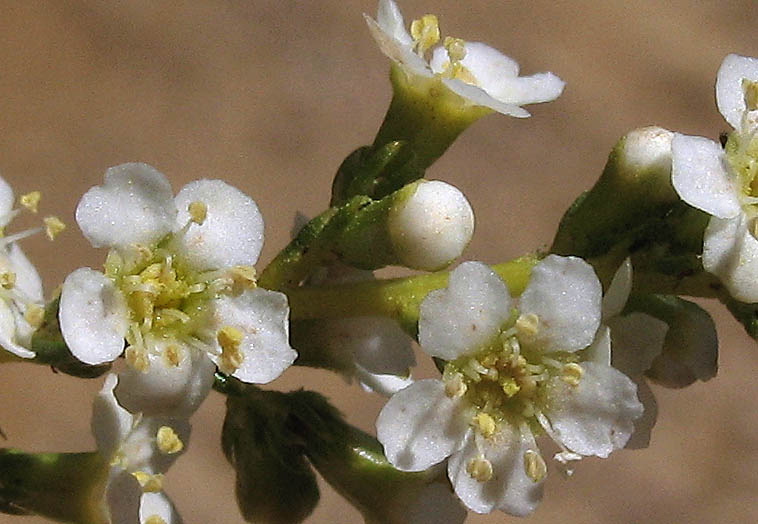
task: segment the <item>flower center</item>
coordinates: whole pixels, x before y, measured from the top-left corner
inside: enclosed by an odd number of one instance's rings
[[[419,55],[423,57],[430,48],[440,41],[440,32],[438,20],[436,16],[432,14],[428,14],[419,19],[415,20],[411,23],[410,30],[411,36],[414,42],[414,47]]]

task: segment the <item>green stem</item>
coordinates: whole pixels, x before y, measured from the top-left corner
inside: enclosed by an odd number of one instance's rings
[[[439,272],[406,278],[375,280],[349,284],[325,286],[311,286],[287,290],[292,320],[338,318],[365,316],[384,316],[395,319],[410,334],[416,334],[420,304],[429,292],[447,286],[449,272]],[[512,295],[520,295],[526,287],[533,267],[540,260],[537,254],[528,254],[512,261],[491,266],[507,284]]]

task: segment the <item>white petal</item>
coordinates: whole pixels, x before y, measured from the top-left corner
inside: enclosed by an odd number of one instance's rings
[[[517,62],[489,45],[479,42],[465,42],[465,55],[461,64],[472,73],[479,85],[486,90],[499,82],[517,77],[519,72],[519,67]],[[440,54],[436,49],[431,62],[433,70],[437,73],[442,73],[445,65]],[[437,48],[443,50],[445,48]]]
[[[36,353],[21,345],[17,341],[17,325],[14,313],[11,308],[4,300],[0,299],[0,347],[0,351],[5,350],[21,358],[34,358]]]
[[[137,480],[128,472],[119,468],[115,468],[111,471],[106,492],[106,503],[110,517],[109,524],[134,524],[139,522],[139,511],[142,494],[142,491]]]
[[[448,287],[429,293],[420,306],[419,331],[419,341],[423,349],[427,354],[449,360],[453,360],[465,354],[474,353],[496,336],[501,327],[511,314],[511,300],[506,284],[487,266],[478,262],[465,262],[451,272]]]
[[[647,172],[657,174],[662,179],[671,175],[671,143],[674,135],[671,131],[655,126],[649,126],[630,131],[624,136],[622,149],[619,156],[619,160],[623,170],[628,172],[637,173]]]
[[[159,473],[165,473],[183,452],[187,450],[190,434],[190,425],[187,419],[176,419],[152,417],[143,417],[137,425],[133,427],[127,436],[121,443],[119,450],[121,462],[130,472],[141,471],[152,474]],[[158,431],[163,427],[169,427],[184,445],[180,451],[175,453],[164,453],[158,448],[157,441]]]
[[[489,440],[472,434],[469,438],[464,448],[450,458],[448,462],[448,472],[456,493],[468,508],[478,513],[489,513],[496,508],[515,516],[526,516],[534,511],[542,498],[543,488],[543,478],[535,482],[526,474],[525,463],[525,456],[527,452],[540,454],[532,434],[521,435],[518,429],[510,426],[506,426]],[[470,461],[478,457],[481,452],[492,465],[493,475],[489,481],[480,482],[473,478],[466,470]]]
[[[525,118],[531,116],[529,112],[515,104],[503,102],[491,96],[482,88],[469,84],[457,79],[443,79],[444,84],[455,93],[465,99],[471,104],[487,107],[502,114],[521,118]]]
[[[189,417],[202,403],[209,393],[214,380],[215,365],[204,353],[171,340],[158,345],[159,349],[173,343],[180,348],[178,365],[170,364],[163,354],[148,353],[149,367],[144,373],[129,366],[119,374],[119,384],[116,390],[116,395],[120,403],[132,413],[140,412],[147,416],[159,416],[183,418]]]
[[[13,216],[11,213],[13,209],[15,199],[14,198],[14,193],[12,188],[4,178],[0,177],[0,227],[6,226],[10,221]]]
[[[634,432],[625,446],[628,449],[640,449],[648,447],[650,441],[652,429],[656,423],[658,411],[657,404],[654,394],[650,387],[644,379],[637,380],[637,395],[644,408],[642,416],[634,421]]]
[[[513,78],[505,78],[494,84],[481,84],[482,88],[495,99],[507,104],[521,105],[548,102],[556,99],[562,94],[565,84],[559,77],[549,72]]]
[[[127,331],[129,315],[125,299],[113,282],[100,272],[87,268],[80,268],[68,275],[63,284],[60,297],[59,316],[61,331],[64,339],[72,354],[80,361],[93,365],[112,361],[121,354],[124,347],[124,338]]]
[[[449,184],[435,180],[421,180],[418,185],[414,194],[401,204],[393,207],[390,211],[387,220],[387,225],[394,250],[403,265],[409,268],[434,271],[444,268],[461,255],[471,239],[474,229],[474,213],[468,201],[461,191]]]
[[[125,248],[134,244],[151,245],[171,231],[174,225],[176,212],[173,202],[171,186],[165,176],[147,164],[129,163],[109,168],[106,172],[103,186],[92,187],[81,199],[76,210],[76,219],[85,237],[96,247],[110,247]]]
[[[694,207],[720,218],[733,218],[741,212],[738,196],[740,191],[738,182],[726,165],[723,151],[719,144],[704,137],[690,136],[676,133],[672,141],[672,184],[682,200]]]
[[[118,382],[116,374],[107,374],[103,387],[93,400],[91,428],[99,452],[106,457],[112,456],[131,430],[134,418],[128,411],[118,404],[113,392]]]
[[[18,245],[13,243],[7,248],[7,255],[10,268],[16,275],[15,290],[21,292],[27,300],[42,304],[44,300],[44,296],[41,278],[35,267],[29,260]]]
[[[382,31],[392,38],[404,45],[410,47],[414,44],[411,36],[405,27],[405,23],[402,14],[397,5],[393,0],[380,0],[377,12],[377,22]]]
[[[749,221],[743,213],[734,218],[726,221],[712,216],[704,235],[703,260],[704,268],[718,277],[729,291],[733,298],[746,303],[753,303],[758,302],[758,240],[749,232]]]
[[[602,300],[602,318],[606,320],[619,315],[623,310],[632,288],[632,267],[630,259],[627,257],[617,270]]]
[[[611,367],[591,362],[582,362],[583,375],[578,385],[572,386],[557,376],[553,378],[547,383],[544,413],[550,421],[555,437],[570,450],[583,455],[594,455],[606,458],[612,451],[624,447],[634,430],[634,421],[642,415],[643,407],[636,395],[636,384],[625,375]]]
[[[190,219],[188,207],[192,202],[203,202],[207,207],[207,215],[202,225],[192,223],[184,236],[178,235],[177,241],[186,260],[193,269],[200,270],[215,269],[240,265],[252,265],[256,263],[262,247],[264,235],[264,225],[262,216],[255,202],[236,188],[220,180],[197,180],[183,187],[176,197],[175,204],[178,211],[177,218],[177,229],[185,226]]]
[[[411,45],[395,38],[395,34],[389,34],[375,21],[368,16],[364,15],[366,21],[373,38],[374,38],[383,54],[403,67],[407,72],[424,77],[431,77],[432,73],[426,61],[417,54],[413,52]]]
[[[166,494],[162,492],[157,493],[144,493],[141,499],[139,512],[140,520],[140,524],[145,524],[151,516],[158,516],[167,524],[182,524],[182,519]]]
[[[584,350],[584,360],[589,361],[608,366],[611,366],[611,331],[609,327],[601,324],[592,343],[588,348]]]
[[[356,364],[355,369],[355,375],[361,386],[365,391],[377,393],[386,397],[390,397],[396,393],[412,384],[414,380],[409,374],[406,376],[401,376],[389,374],[381,374],[369,372],[360,366]]]
[[[641,376],[651,365],[654,359],[661,353],[668,328],[668,324],[647,314],[634,312],[628,315],[615,317],[608,320],[608,325],[611,329],[612,347],[612,366],[633,379]]]
[[[536,314],[539,320],[537,332],[534,336],[534,342],[543,352],[566,351],[577,351],[590,345],[600,324],[602,287],[591,266],[579,258],[550,255],[534,267],[529,284],[519,300],[519,309],[522,314]]]
[[[281,293],[257,288],[243,292],[237,297],[224,296],[214,302],[213,309],[213,333],[226,326],[230,326],[240,330],[244,336],[240,349],[245,356],[241,365],[232,375],[245,382],[262,384],[272,381],[294,362],[298,353],[289,346],[289,309],[286,296]],[[211,354],[211,358],[218,365],[219,357]]]
[[[377,437],[384,447],[386,457],[397,468],[404,471],[422,471],[440,462],[459,449],[469,428],[470,419],[464,402],[459,399],[451,399],[446,396],[443,383],[439,380],[427,379],[416,382],[395,394],[382,409],[376,421]]]
[[[738,131],[741,127],[741,118],[746,109],[742,80],[747,79],[758,82],[758,59],[731,54],[723,60],[718,72],[716,83],[716,99],[719,110],[729,124]]]

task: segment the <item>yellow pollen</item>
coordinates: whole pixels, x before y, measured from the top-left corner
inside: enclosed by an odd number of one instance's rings
[[[203,224],[207,216],[207,206],[204,202],[200,201],[192,201],[188,207],[188,211],[192,221],[199,225]]]
[[[149,368],[150,365],[147,351],[143,346],[138,346],[130,345],[125,352],[125,359],[128,365],[129,365],[136,370],[142,372],[146,372]]]
[[[142,471],[137,471],[132,473],[141,486],[143,492],[160,492],[163,488],[164,474],[152,474]]]
[[[10,271],[0,273],[0,287],[10,290],[15,286],[16,282],[16,273]]]
[[[524,455],[524,468],[527,475],[534,483],[538,482],[545,478],[547,472],[547,468],[544,460],[538,452],[531,450],[527,450]]]
[[[156,440],[157,446],[161,453],[166,454],[174,454],[182,451],[184,444],[172,428],[168,426],[163,426],[157,431]]]
[[[481,455],[468,462],[466,469],[470,476],[479,482],[486,482],[492,478],[493,472],[492,464],[482,455]]]
[[[446,50],[451,61],[454,63],[458,62],[464,59],[466,55],[465,41],[459,38],[450,37],[446,37],[444,40],[443,45]]]
[[[53,216],[48,216],[43,219],[45,226],[46,230],[46,234],[49,240],[54,240],[58,234],[60,234],[66,227],[64,223],[57,217]]]
[[[516,321],[515,326],[519,334],[527,338],[533,337],[537,334],[539,326],[539,318],[535,313],[521,314]]]
[[[460,398],[465,394],[468,388],[461,373],[456,373],[444,381],[446,396],[450,398]]]
[[[38,213],[38,205],[41,199],[41,191],[33,191],[20,197],[19,201],[22,206],[33,213]]]
[[[577,386],[579,383],[583,375],[583,370],[579,364],[573,362],[566,364],[563,368],[563,373],[561,379],[568,384],[572,386]]]
[[[514,378],[511,377],[506,379],[501,382],[501,386],[503,391],[508,398],[510,398],[514,396],[521,390],[521,386],[518,384]]]
[[[491,438],[496,431],[497,427],[496,423],[492,416],[486,413],[480,412],[475,416],[473,420],[473,424],[478,431],[486,438]]]
[[[742,78],[742,87],[744,94],[744,100],[748,111],[753,111],[758,109],[758,83],[745,78]]]
[[[417,47],[418,54],[422,55],[440,40],[440,31],[437,17],[431,14],[427,14],[420,19],[413,21],[410,28],[411,35]]]
[[[180,365],[183,355],[183,351],[181,347],[177,344],[172,344],[167,345],[164,350],[163,355],[165,360],[170,366],[177,367]]]
[[[157,515],[152,515],[147,518],[144,523],[145,524],[167,524],[165,520],[163,518],[156,514]]]
[[[239,265],[241,266],[235,266],[230,270],[230,274],[235,286],[239,286],[241,290],[248,289],[254,289],[257,284],[256,278],[257,274],[255,268],[252,266]]]
[[[245,335],[238,329],[231,326],[225,326],[218,331],[217,338],[218,342],[222,349],[222,353],[220,359],[220,367],[223,372],[228,373],[232,373],[238,369],[244,360],[244,355],[239,349]]]
[[[29,324],[31,326],[36,329],[41,326],[44,320],[45,311],[43,307],[36,304],[31,304],[27,309],[24,314],[24,318]]]

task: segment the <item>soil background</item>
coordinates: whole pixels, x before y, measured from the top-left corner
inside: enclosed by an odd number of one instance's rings
[[[391,95],[387,64],[369,35],[361,13],[375,13],[374,0],[306,1],[0,0],[0,172],[20,194],[37,188],[43,190],[42,213],[60,215],[70,226],[53,245],[37,237],[24,242],[25,251],[39,266],[49,294],[77,266],[100,267],[106,252],[90,248],[72,217],[79,195],[100,182],[106,167],[129,161],[149,162],[167,175],[176,189],[197,177],[222,178],[255,197],[264,215],[268,231],[259,269],[286,243],[296,210],[313,217],[327,205],[331,177],[346,154],[373,139]],[[754,1],[568,1],[402,0],[406,21],[432,11],[440,17],[443,33],[486,42],[518,60],[525,75],[549,69],[568,82],[564,95],[554,103],[528,107],[534,116],[526,121],[493,114],[467,130],[427,175],[456,185],[466,193],[477,214],[477,231],[464,257],[495,263],[548,244],[564,209],[599,176],[611,147],[629,129],[654,124],[685,133],[715,137],[728,127],[715,108],[713,83],[721,60],[730,52],[758,57],[758,9]],[[758,412],[755,407],[758,354],[756,346],[717,303],[705,303],[719,324],[721,344],[720,373],[713,381],[676,391],[655,387],[661,414],[649,450],[616,452],[609,460],[585,459],[569,481],[552,468],[543,503],[530,520],[535,523],[689,522],[758,522]],[[82,381],[34,365],[0,366],[0,425],[9,439],[0,444],[38,451],[84,451],[95,446],[89,430],[90,403],[102,380]],[[224,408],[222,396],[213,394],[194,417],[191,450],[169,471],[167,489],[188,524],[242,522],[234,500],[234,474],[220,452],[219,437]],[[383,401],[325,372],[291,368],[271,387],[286,390],[303,387],[324,392],[356,424],[370,432]],[[360,515],[322,482],[322,501],[308,523],[361,523]],[[488,516],[470,515],[468,523],[502,522],[510,517],[499,513]],[[37,524],[41,519],[0,516],[0,522]],[[35,222],[24,217],[11,225],[13,232]]]

